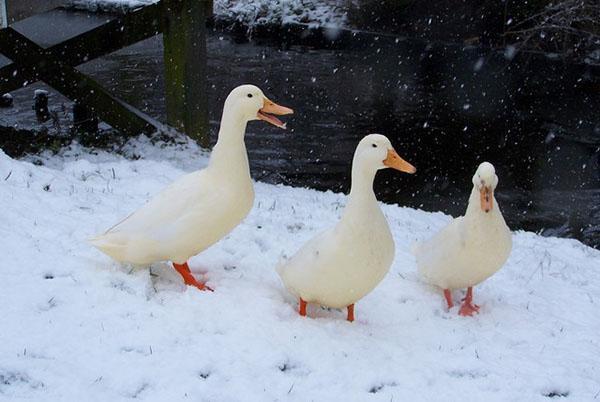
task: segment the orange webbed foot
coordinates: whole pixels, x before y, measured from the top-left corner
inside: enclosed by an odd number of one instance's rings
[[[480,307],[477,305],[470,302],[465,301],[461,306],[459,311],[459,315],[464,316],[473,316],[474,314],[479,312]]]
[[[466,296],[462,299],[463,303],[459,311],[459,315],[464,316],[473,316],[474,314],[479,312],[480,307],[472,302],[473,296],[472,286],[467,289]]]
[[[202,291],[207,291],[214,292],[214,289],[210,287],[204,283],[197,281],[194,282],[196,283],[186,283],[186,285],[193,286]]]
[[[185,284],[189,286],[193,286],[200,290],[205,291],[209,291],[214,292],[214,290],[208,286],[206,284],[195,279],[191,272],[187,263],[182,264],[173,263],[174,268],[183,278]]]

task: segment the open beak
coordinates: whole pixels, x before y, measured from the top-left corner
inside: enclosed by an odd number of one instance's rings
[[[282,129],[286,129],[286,123],[284,123],[271,114],[282,115],[293,114],[293,109],[278,105],[264,96],[264,99],[263,107],[258,111],[257,115],[258,119],[266,121]]]
[[[416,168],[412,165],[400,157],[394,149],[388,149],[387,158],[382,162],[385,166],[404,172],[412,174],[416,172]]]
[[[493,191],[491,187],[485,186],[480,189],[480,197],[481,209],[487,213],[491,210],[493,209]]]

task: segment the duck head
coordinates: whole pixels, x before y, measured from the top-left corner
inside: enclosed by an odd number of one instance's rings
[[[494,207],[494,192],[498,182],[498,178],[495,173],[495,168],[490,162],[482,162],[479,166],[472,179],[474,188],[478,190],[480,194],[480,204],[483,211],[487,213],[491,211]]]
[[[248,84],[239,86],[232,90],[225,101],[224,110],[224,114],[228,112],[228,118],[230,118],[244,122],[255,120],[263,120],[285,130],[286,125],[273,115],[285,115],[294,113],[292,109],[276,104],[265,96],[261,89],[253,85]]]
[[[416,168],[399,156],[386,136],[379,134],[371,134],[364,137],[359,143],[356,149],[354,159],[354,163],[376,170],[391,168],[404,172],[412,174],[416,172]]]

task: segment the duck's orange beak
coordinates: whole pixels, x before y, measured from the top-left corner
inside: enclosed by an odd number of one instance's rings
[[[284,123],[274,116],[270,114],[281,115],[293,114],[293,109],[278,105],[265,97],[264,98],[263,107],[258,111],[257,115],[258,119],[266,121],[282,129],[286,129],[286,123]]]
[[[481,209],[487,213],[493,209],[493,191],[490,186],[485,186],[480,189],[480,197]]]
[[[399,156],[394,149],[388,149],[387,158],[382,162],[385,166],[404,172],[412,174],[416,172],[416,168],[412,165]]]

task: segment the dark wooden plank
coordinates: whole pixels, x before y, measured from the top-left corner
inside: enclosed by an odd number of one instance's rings
[[[65,64],[75,66],[105,55],[158,34],[162,31],[160,11],[160,4],[154,4],[113,19],[102,25],[53,46],[48,49],[51,54]],[[26,85],[40,80],[38,73],[28,74],[24,70],[16,68],[16,64],[10,64],[0,68],[0,93],[5,93],[13,91]]]
[[[95,81],[61,61],[50,52],[40,47],[18,32],[9,27],[0,31],[0,47],[5,55],[12,59],[19,69],[30,75],[38,75],[43,81],[74,101],[79,101],[88,106],[93,113],[116,129],[130,135],[136,135],[144,132],[149,133],[162,129],[162,125],[143,113],[114,97],[105,90]]]
[[[65,4],[66,0],[7,0],[7,10],[8,24],[11,25],[17,21],[24,19],[32,15],[46,11],[59,6]]]
[[[167,120],[168,124],[180,131],[184,132],[203,146],[207,147],[209,143],[209,135],[206,68],[206,20],[207,0],[163,0],[163,32]]]
[[[48,48],[105,24],[116,17],[115,15],[100,13],[92,13],[75,10],[70,10],[59,7],[35,15],[11,25],[11,28],[19,32],[43,48]]]
[[[7,9],[6,0],[0,0],[0,29],[5,28],[8,26],[8,16]]]

